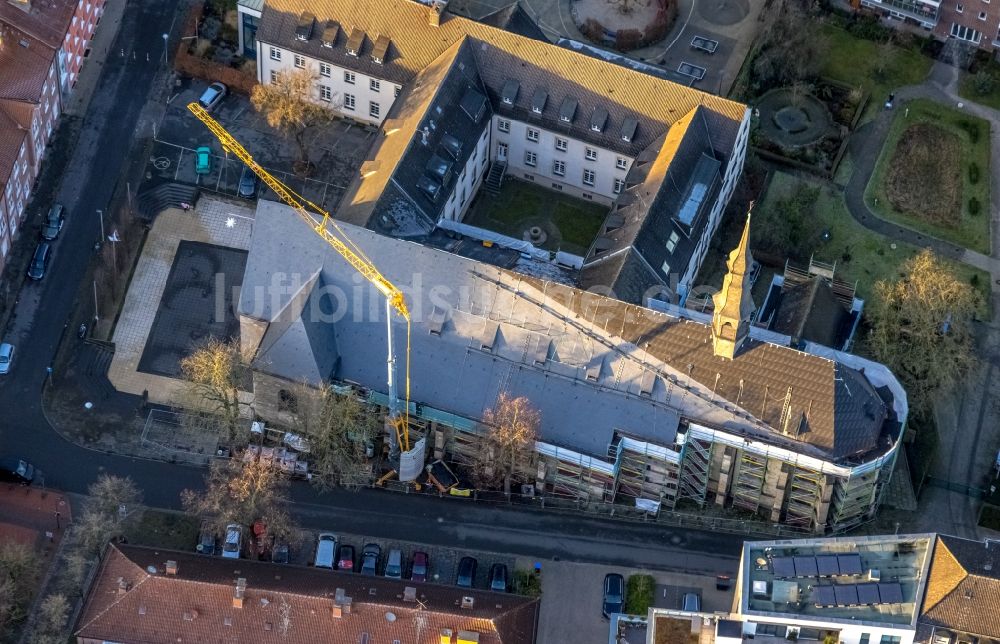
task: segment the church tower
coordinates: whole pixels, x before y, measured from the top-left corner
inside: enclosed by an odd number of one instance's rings
[[[752,298],[749,274],[753,261],[749,248],[749,234],[751,217],[748,211],[745,227],[738,245],[730,254],[727,263],[727,273],[724,278],[721,290],[713,296],[714,308],[712,322],[713,350],[716,356],[733,359],[749,332],[751,318],[756,310]]]

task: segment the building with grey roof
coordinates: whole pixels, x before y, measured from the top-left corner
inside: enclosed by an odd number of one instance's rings
[[[259,83],[267,83],[294,69],[311,70],[318,78],[315,99],[362,123],[381,127],[359,175],[351,182],[335,212],[337,218],[387,234],[419,240],[452,223],[461,223],[482,183],[499,186],[508,177],[608,206],[609,216],[585,257],[561,257],[559,263],[580,269],[579,286],[611,289],[619,299],[641,304],[651,297],[668,298],[688,292],[742,169],[749,132],[749,112],[745,105],[693,89],[651,67],[574,43],[551,44],[517,3],[473,20],[447,11],[447,2],[406,0],[269,0],[264,6],[257,35]],[[485,238],[489,231],[465,230],[462,235]]]
[[[659,312],[343,223],[345,234],[406,295],[412,315],[410,366],[414,417],[426,422],[424,431],[458,462],[475,448],[478,422],[502,392],[527,397],[542,415],[538,448],[543,466],[526,474],[540,492],[607,502],[643,499],[669,511],[680,502],[739,507],[773,522],[817,532],[844,530],[873,515],[890,475],[907,413],[906,394],[884,366],[818,346],[789,347],[791,338],[749,326],[752,309],[741,264],[749,261],[745,238],[730,259],[730,271],[713,319],[685,311]],[[286,206],[260,200],[239,305],[243,349],[253,358],[256,412],[280,420],[282,389],[300,381],[349,383],[384,403],[386,339],[383,298],[307,226],[288,223],[297,216]]]

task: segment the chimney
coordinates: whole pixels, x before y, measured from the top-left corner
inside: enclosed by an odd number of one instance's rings
[[[332,618],[337,619],[341,619],[343,616],[342,606],[335,604],[331,608],[331,614]]]
[[[452,644],[452,640],[453,632],[451,629],[445,628],[441,630],[439,644]]]
[[[246,588],[246,579],[241,577],[237,579],[232,602],[232,606],[235,608],[243,608],[244,597]]]
[[[186,621],[194,621],[198,616],[197,610],[191,610],[183,612],[183,619]]]
[[[473,596],[463,596],[461,600],[461,609],[470,609],[474,608],[475,601]]]
[[[447,0],[433,0],[430,4],[428,15],[429,23],[430,26],[436,27],[440,26],[442,15],[448,5]]]
[[[119,597],[120,597],[126,594],[130,588],[130,584],[123,578],[120,577],[118,580],[118,588],[117,593]]]
[[[404,602],[416,602],[417,598],[417,589],[412,586],[405,586],[403,596],[402,598]]]
[[[167,560],[165,566],[165,571],[166,575],[176,575],[178,571],[178,566],[177,561],[173,560]]]

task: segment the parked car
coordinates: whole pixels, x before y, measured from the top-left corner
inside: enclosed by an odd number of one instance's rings
[[[695,593],[685,593],[682,597],[681,608],[682,610],[692,612],[700,612],[701,608],[700,603],[700,596]]]
[[[391,549],[388,554],[384,574],[385,577],[395,579],[402,579],[402,564],[403,560],[401,551],[397,549]]]
[[[413,553],[411,572],[411,580],[421,582],[427,581],[429,561],[428,554],[418,551]]]
[[[376,576],[377,565],[381,550],[379,544],[369,543],[364,546],[362,552],[360,574],[367,576]]]
[[[36,247],[27,274],[28,277],[33,280],[41,280],[45,275],[50,258],[51,252],[51,247],[49,243],[42,241]]]
[[[258,183],[258,177],[248,166],[244,165],[240,177],[238,187],[238,195],[244,198],[251,199],[256,196]]]
[[[281,564],[288,564],[290,559],[290,554],[289,545],[285,543],[276,542],[273,548],[271,558],[272,563]]]
[[[34,478],[35,469],[33,465],[22,459],[13,458],[0,461],[0,480],[25,485],[30,485]]]
[[[354,567],[355,551],[353,546],[347,545],[342,545],[339,550],[337,562],[337,569],[347,571],[352,571]]]
[[[57,203],[52,206],[49,211],[41,231],[41,235],[43,239],[51,241],[57,238],[64,224],[65,215],[63,206]]]
[[[337,547],[337,537],[333,533],[323,532],[318,535],[316,550],[314,561],[314,566],[318,568],[322,568],[333,569],[335,561],[335,555]]]
[[[211,171],[212,163],[211,148],[207,146],[201,146],[196,149],[196,163],[195,170],[197,174],[209,174]]]
[[[2,343],[0,346],[0,375],[9,373],[11,368],[15,349],[14,345],[7,343]]]
[[[477,564],[477,559],[470,557],[463,557],[459,562],[456,586],[471,588],[474,586]]]
[[[242,543],[243,529],[241,525],[237,524],[229,524],[226,529],[225,541],[223,545],[222,557],[226,558],[239,559],[242,551]]]
[[[206,524],[201,527],[198,539],[198,543],[196,547],[196,551],[201,554],[208,555],[215,555],[217,546],[217,537],[214,529]]]
[[[606,574],[604,582],[604,593],[603,598],[602,613],[605,618],[610,618],[610,615],[623,612],[625,601],[625,582],[622,575],[616,573]]]
[[[203,108],[210,112],[214,110],[221,102],[228,92],[227,86],[220,82],[213,82],[202,94],[198,102]]]
[[[495,563],[491,566],[490,573],[490,589],[495,592],[505,593],[508,589],[508,570],[505,564]]]

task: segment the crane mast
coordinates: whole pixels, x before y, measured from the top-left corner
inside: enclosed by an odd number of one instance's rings
[[[409,452],[411,448],[409,437],[409,407],[410,389],[409,366],[411,317],[402,291],[390,282],[350,239],[328,212],[293,191],[259,165],[242,145],[197,102],[192,102],[186,106],[213,134],[220,142],[224,150],[235,155],[263,181],[280,199],[293,208],[302,220],[318,235],[337,251],[340,256],[375,287],[386,298],[387,358],[387,372],[389,403],[389,419],[395,434],[396,446],[404,452]],[[396,357],[393,344],[392,317],[393,310],[406,321],[406,358],[404,384],[405,403],[401,407],[398,392]],[[315,216],[307,210],[306,205],[315,212]]]

